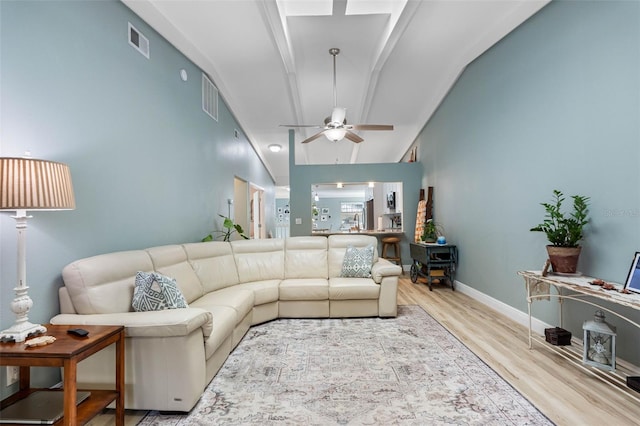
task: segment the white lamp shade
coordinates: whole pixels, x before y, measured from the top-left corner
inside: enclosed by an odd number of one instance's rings
[[[0,157],[0,210],[68,210],[76,208],[70,172],[67,165],[56,162],[27,158]]]

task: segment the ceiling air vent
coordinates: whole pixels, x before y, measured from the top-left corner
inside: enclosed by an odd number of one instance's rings
[[[129,44],[137,50],[144,56],[149,59],[149,40],[143,35],[130,23],[128,23],[128,34]]]
[[[218,90],[213,84],[207,77],[203,72],[202,77],[202,107],[203,111],[207,113],[210,117],[217,121],[218,121]]]

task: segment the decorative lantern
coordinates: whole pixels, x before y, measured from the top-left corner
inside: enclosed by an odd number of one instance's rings
[[[586,321],[583,323],[584,337],[583,363],[604,369],[611,370],[615,370],[615,353],[616,327],[605,322],[605,316],[603,311],[597,310],[593,321]]]

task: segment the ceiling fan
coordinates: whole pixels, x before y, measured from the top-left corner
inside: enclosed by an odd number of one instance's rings
[[[355,143],[359,143],[365,140],[350,130],[393,130],[393,125],[365,124],[347,124],[346,117],[346,109],[337,106],[336,71],[336,56],[340,53],[340,49],[336,48],[332,48],[328,51],[333,57],[333,84],[334,106],[331,116],[325,118],[324,125],[280,125],[284,127],[296,127],[300,128],[304,127],[315,128],[319,128],[323,130],[304,140],[300,143],[308,143],[324,135],[331,141],[336,142],[346,138]]]

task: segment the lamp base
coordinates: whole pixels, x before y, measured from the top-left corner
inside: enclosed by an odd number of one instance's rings
[[[0,334],[0,340],[5,341],[9,341],[13,340],[17,343],[25,341],[28,337],[42,333],[46,333],[47,329],[43,326],[38,324],[33,324],[27,321],[26,322],[16,323],[8,329],[4,330]]]

